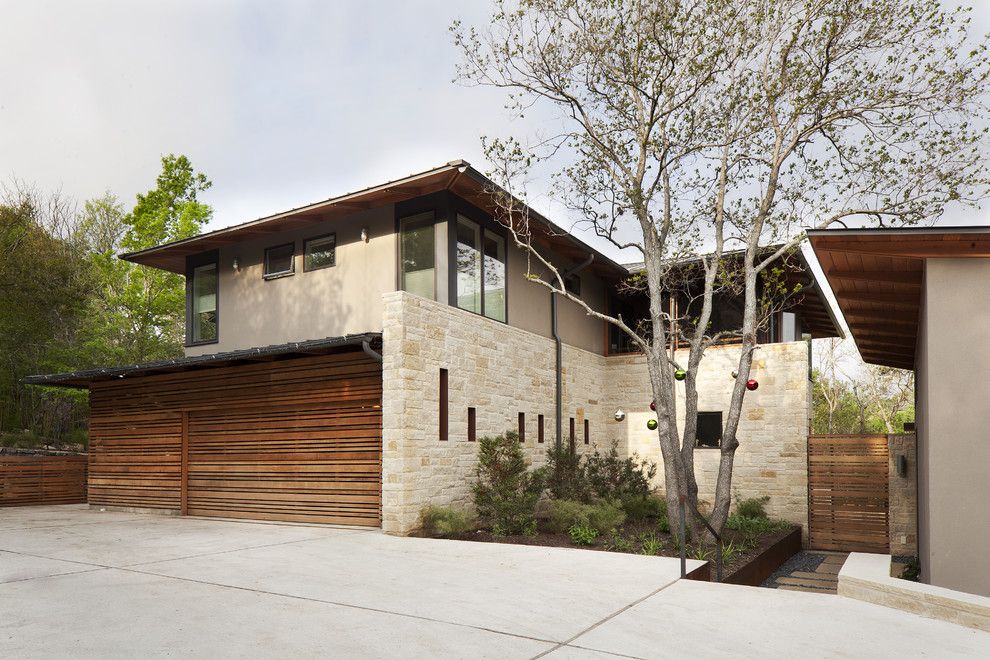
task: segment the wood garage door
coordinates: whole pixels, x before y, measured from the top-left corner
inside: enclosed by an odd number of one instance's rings
[[[889,550],[888,511],[888,454],[887,435],[813,435],[808,438],[809,530],[809,545],[812,549],[885,553]]]
[[[94,504],[169,509],[193,515],[379,526],[381,517],[381,366],[359,351],[158,375],[94,384],[91,390],[90,502]]]
[[[194,515],[365,525],[380,525],[381,483],[381,408],[296,405],[278,408],[221,410],[190,414],[188,422],[188,491],[187,514]]]

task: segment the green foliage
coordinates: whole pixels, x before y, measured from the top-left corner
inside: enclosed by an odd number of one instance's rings
[[[700,544],[693,547],[689,548],[686,554],[689,558],[701,561],[708,561],[714,559],[714,551],[708,547]]]
[[[619,527],[625,522],[626,516],[622,509],[617,503],[606,501],[599,502],[595,504],[587,504],[571,500],[551,500],[549,504],[549,525],[552,530],[560,532],[568,530],[573,526],[590,527],[603,534],[611,530]]]
[[[544,468],[547,480],[547,490],[552,498],[560,500],[572,500],[584,502],[590,501],[590,489],[586,480],[580,456],[562,443],[559,449],[554,443],[547,451],[547,462]]]
[[[744,518],[767,519],[768,517],[765,508],[770,499],[769,496],[760,496],[762,497],[745,499],[737,502],[735,514]]]
[[[617,529],[611,529],[603,543],[603,547],[607,550],[617,552],[625,552],[630,553],[635,551],[633,543],[619,532]]]
[[[639,495],[627,495],[621,498],[621,505],[626,514],[627,518],[632,521],[655,520],[665,519],[667,516],[667,503],[664,499],[656,495],[641,496]]]
[[[473,515],[465,510],[451,507],[437,506],[427,506],[421,511],[422,528],[427,535],[435,537],[448,538],[461,536],[471,531],[474,527],[475,520]]]
[[[920,582],[920,563],[917,557],[913,557],[908,563],[903,570],[901,575],[901,579],[917,582]]]
[[[476,471],[477,479],[472,488],[476,507],[479,517],[492,526],[493,533],[497,535],[533,534],[536,530],[535,507],[544,488],[543,472],[529,470],[516,433],[508,432],[503,435],[481,438],[479,442],[479,457]]]
[[[576,544],[581,545],[592,545],[599,534],[597,529],[589,526],[581,525],[573,525],[568,531],[572,541]]]
[[[733,562],[749,548],[742,543],[732,541],[721,546],[721,555],[723,564],[729,564]]]
[[[640,554],[646,555],[657,556],[661,554],[664,547],[664,544],[661,538],[652,532],[641,534],[639,541],[640,541]]]
[[[623,459],[618,456],[617,446],[614,442],[607,453],[602,453],[597,449],[584,457],[584,472],[589,486],[593,494],[601,499],[618,500],[630,496],[648,497],[652,491],[651,483],[656,474],[657,464],[646,459],[638,460],[637,455]]]

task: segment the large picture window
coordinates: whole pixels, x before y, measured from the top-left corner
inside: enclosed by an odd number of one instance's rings
[[[506,318],[506,245],[503,237],[458,214],[456,226],[456,278],[455,282],[457,306],[463,309],[505,322]]]
[[[218,287],[216,263],[210,263],[196,267],[192,270],[190,339],[191,343],[204,343],[217,341],[218,337],[217,300]]]
[[[401,289],[408,292],[430,299],[436,299],[435,241],[434,214],[430,212],[407,217],[400,220],[400,237]]]

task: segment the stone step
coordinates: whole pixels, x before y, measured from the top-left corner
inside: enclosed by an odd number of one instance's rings
[[[789,574],[788,577],[807,579],[813,581],[819,581],[824,583],[833,584],[833,585],[837,583],[837,577],[834,575],[810,572],[802,571],[796,571]]]
[[[810,588],[792,585],[783,585],[776,587],[782,590],[799,591],[809,593],[813,593],[831,595],[832,592],[826,591],[820,589]]]
[[[817,580],[812,580],[790,577],[781,577],[776,580],[778,585],[798,586],[825,592],[834,592],[836,589],[835,585]]]
[[[816,570],[817,573],[835,575],[837,575],[841,568],[841,564],[821,564]]]

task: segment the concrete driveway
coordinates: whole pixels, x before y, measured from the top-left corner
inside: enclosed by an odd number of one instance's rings
[[[976,657],[990,655],[990,634],[834,596],[678,581],[676,560],[597,552],[392,537],[370,530],[166,517],[90,510],[83,506],[0,509],[0,657],[131,657],[135,656],[288,657],[536,657],[569,658],[721,656]]]

